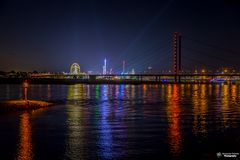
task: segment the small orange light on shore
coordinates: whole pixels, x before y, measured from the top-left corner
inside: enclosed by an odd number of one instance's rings
[[[29,84],[27,80],[26,79],[23,83],[23,86],[24,88],[28,88]]]
[[[29,84],[27,80],[26,79],[23,83],[24,93],[24,100],[27,100],[28,90]]]

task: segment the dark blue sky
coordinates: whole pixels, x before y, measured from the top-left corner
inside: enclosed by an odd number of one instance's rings
[[[108,60],[108,69],[112,67],[114,71],[121,71],[121,63],[124,59],[127,65],[127,69],[135,68],[136,71],[142,71],[151,65],[154,70],[172,69],[172,34],[176,31],[181,32],[183,39],[182,51],[183,53],[183,69],[189,69],[200,68],[204,66],[209,69],[213,69],[223,66],[232,66],[239,70],[240,66],[239,60],[240,58],[240,4],[235,2],[216,0],[207,1],[168,0],[164,1],[156,0],[100,0],[64,1],[24,0],[20,1],[8,0],[2,0],[0,3],[0,70],[47,71],[68,71],[71,64],[75,62],[79,63],[82,70],[87,71],[91,70],[101,72],[104,58]]]

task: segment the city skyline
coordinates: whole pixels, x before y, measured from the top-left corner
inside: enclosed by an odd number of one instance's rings
[[[122,71],[122,61],[126,61],[127,65],[127,70],[134,68],[139,71],[143,71],[150,66],[156,70],[168,70],[172,69],[172,36],[173,32],[180,32],[182,35],[182,43],[183,69],[208,68],[213,70],[222,67],[235,67],[236,69],[240,67],[237,60],[240,58],[239,51],[238,38],[240,34],[238,30],[240,26],[238,19],[240,15],[239,10],[239,3],[235,2],[231,3],[224,1],[220,2],[216,0],[210,2],[206,1],[196,2],[179,2],[172,0],[164,2],[154,1],[133,1],[103,1],[106,3],[101,3],[97,1],[83,2],[51,1],[31,2],[32,1],[14,2],[3,2],[1,6],[0,18],[2,21],[0,42],[0,70],[8,71],[15,70],[31,71],[35,70],[42,71],[52,71],[59,72],[68,70],[70,64],[76,62],[80,64],[83,70],[87,71],[102,72],[102,61],[106,57],[110,63],[108,67],[120,72]]]
[[[213,0],[209,1],[171,0],[80,0],[76,1],[68,0],[0,0],[0,123],[1,129],[0,141],[1,159],[34,160],[56,160],[69,159],[74,160],[143,159],[184,160],[223,159],[228,158],[239,159],[240,155],[240,49],[240,0]]]

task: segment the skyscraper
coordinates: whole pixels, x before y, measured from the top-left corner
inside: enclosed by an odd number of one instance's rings
[[[103,72],[104,75],[107,74],[107,61],[105,57],[104,61]]]

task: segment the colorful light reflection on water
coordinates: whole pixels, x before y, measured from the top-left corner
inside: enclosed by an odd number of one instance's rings
[[[20,112],[8,114],[5,113],[0,115],[1,132],[0,140],[2,144],[0,147],[3,159],[17,159],[21,160],[34,159],[129,159],[149,158],[154,156],[159,159],[188,159],[193,156],[197,159],[209,159],[216,158],[216,152],[238,152],[238,145],[240,145],[240,86],[231,84],[226,85],[218,84],[200,84],[191,85],[187,84],[147,85],[78,85],[34,85],[29,87],[29,98],[55,101],[57,105],[51,108],[33,112]],[[16,85],[1,85],[1,99],[15,99],[19,98],[22,91],[20,86]]]

